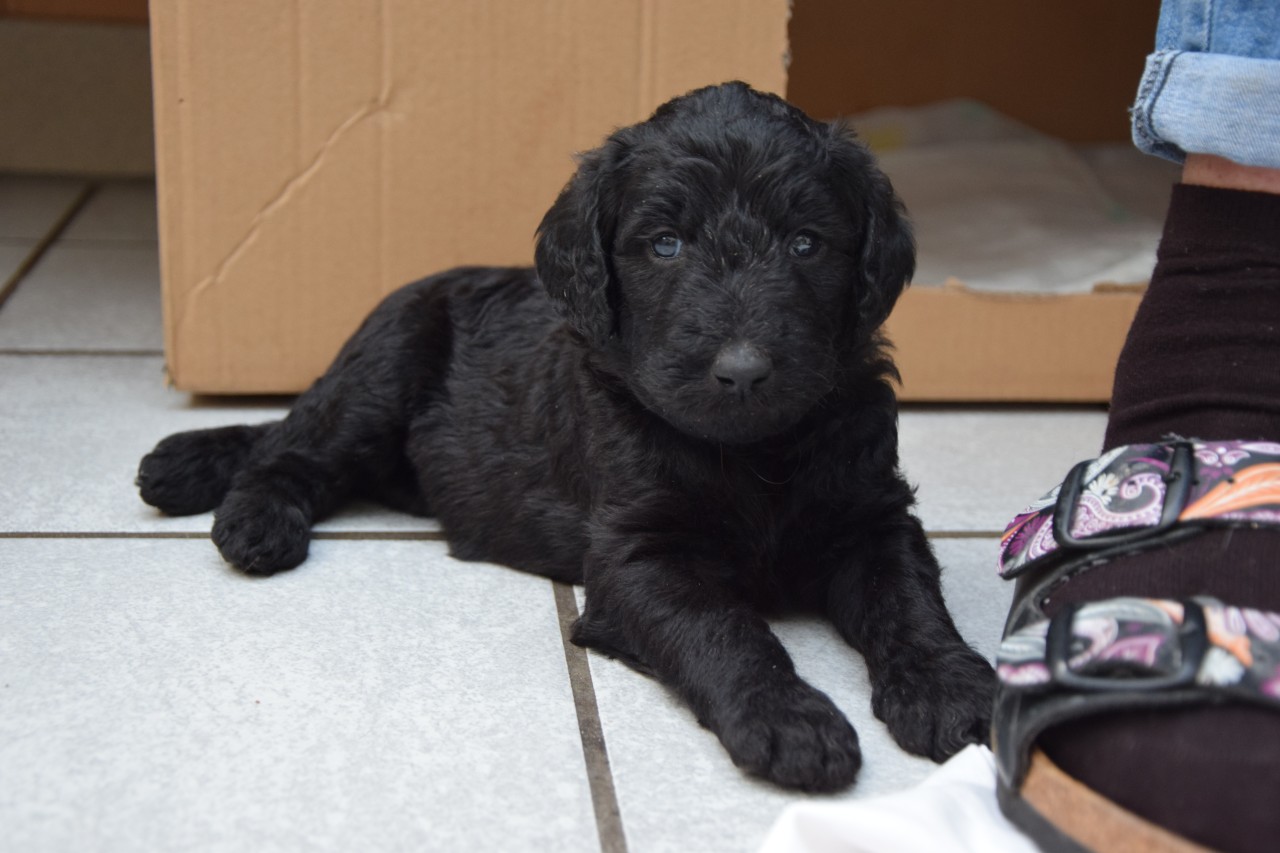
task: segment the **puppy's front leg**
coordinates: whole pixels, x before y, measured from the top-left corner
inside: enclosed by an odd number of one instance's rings
[[[918,520],[905,512],[878,525],[871,536],[856,537],[836,547],[830,558],[836,567],[828,592],[827,611],[845,640],[864,655],[873,684],[872,704],[875,715],[885,722],[898,744],[906,750],[941,762],[968,744],[987,741],[995,678],[989,664],[963,641],[947,612],[940,587],[940,570]]]
[[[764,620],[715,582],[726,570],[685,553],[647,553],[616,557],[627,545],[619,542],[593,550],[587,561],[585,613],[575,628],[574,641],[624,658],[652,674],[679,693],[692,708],[701,723],[717,735],[737,766],[780,785],[811,791],[832,791],[851,785],[862,762],[856,732],[828,697],[799,678],[789,657]]]

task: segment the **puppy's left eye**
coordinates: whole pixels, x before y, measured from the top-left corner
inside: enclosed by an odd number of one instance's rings
[[[676,257],[681,251],[683,244],[681,240],[673,234],[667,233],[655,238],[652,242],[652,249],[655,255],[664,259],[670,259]]]
[[[820,244],[818,238],[813,234],[806,232],[801,232],[793,238],[789,248],[789,253],[793,256],[799,258],[806,258],[811,257],[817,253]]]

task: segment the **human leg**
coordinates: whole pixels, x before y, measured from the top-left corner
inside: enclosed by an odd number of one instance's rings
[[[1280,123],[1280,23],[1271,7],[1243,0],[1232,2],[1165,3],[1155,53],[1150,57],[1134,112],[1134,138],[1140,149],[1184,163],[1183,184],[1175,189],[1154,274],[1118,363],[1104,450],[1176,437],[1260,442],[1259,447],[1280,442]],[[1036,741],[1045,756],[1073,779],[1144,820],[1199,843],[1226,850],[1273,850],[1280,824],[1273,802],[1280,785],[1280,715],[1274,706],[1230,699],[1204,691],[1202,699],[1163,707],[1133,705],[1069,719],[1048,727]],[[1280,526],[1213,528],[1136,553],[1117,553],[1055,587],[1042,609],[1049,618],[1073,606],[1125,596],[1171,599],[1210,596],[1243,611],[1280,613]]]

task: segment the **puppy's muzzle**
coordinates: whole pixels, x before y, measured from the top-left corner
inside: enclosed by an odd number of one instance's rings
[[[726,346],[717,354],[710,371],[724,391],[743,397],[762,389],[773,372],[773,362],[764,352],[748,343],[736,342]]]

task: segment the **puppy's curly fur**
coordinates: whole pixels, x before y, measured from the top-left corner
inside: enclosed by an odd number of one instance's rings
[[[138,480],[144,500],[171,514],[217,510],[212,537],[226,560],[248,572],[267,574],[295,566],[306,557],[311,524],[354,496],[370,497],[409,511],[438,515],[457,558],[491,561],[586,586],[586,606],[573,640],[623,660],[676,689],[742,768],[782,785],[823,792],[850,784],[862,763],[856,733],[828,697],[802,681],[761,615],[791,608],[823,613],[868,662],[875,710],[904,749],[940,760],[985,736],[992,690],[991,668],[957,634],[940,594],[939,571],[898,468],[893,368],[878,330],[914,269],[914,245],[899,203],[869,154],[843,127],[815,122],[781,100],[736,83],[699,90],[665,104],[646,122],[619,131],[588,155],[541,224],[534,269],[459,268],[409,285],[386,298],[282,422],[171,435],[142,461]]]

